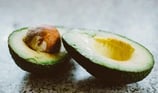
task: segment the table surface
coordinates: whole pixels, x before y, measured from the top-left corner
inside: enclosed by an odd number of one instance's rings
[[[0,0],[0,55],[0,93],[158,93],[158,62],[157,64],[158,58],[158,30],[158,5],[157,7],[158,1],[156,0],[10,0]],[[30,74],[20,69],[14,62],[9,53],[7,43],[8,35],[14,30],[21,27],[28,26],[34,26],[42,24],[57,25],[61,25],[66,27],[75,28],[102,29],[101,30],[109,31],[123,35],[136,41],[148,48],[154,56],[155,62],[154,68],[150,74],[146,78],[141,81],[135,83],[117,86],[109,86],[97,80],[93,77],[85,70],[80,66],[72,59],[69,71],[60,76],[54,77],[41,77]]]

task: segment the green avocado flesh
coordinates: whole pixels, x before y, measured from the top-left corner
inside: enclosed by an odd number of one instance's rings
[[[67,60],[69,59],[68,55],[62,45],[61,48],[59,52],[57,53],[51,54],[49,53],[36,51],[28,47],[24,41],[24,39],[28,30],[27,26],[26,28],[22,28],[12,32],[9,36],[8,39],[8,44],[10,52],[17,65],[23,69],[29,72],[36,73],[48,73],[52,71],[53,70],[58,70],[55,68],[58,68],[58,65],[65,65]],[[61,35],[62,34],[64,33],[64,30],[61,28],[58,29]]]
[[[148,50],[144,47],[136,42],[129,39],[123,36],[116,34],[104,31],[97,31],[78,29],[72,29],[72,30],[64,34],[63,35],[62,39],[64,46],[70,55],[82,66],[90,73],[95,76],[95,77],[107,82],[112,83],[110,82],[117,83],[130,83],[142,80],[143,79],[150,73],[154,65],[154,59],[152,55],[149,50]]]

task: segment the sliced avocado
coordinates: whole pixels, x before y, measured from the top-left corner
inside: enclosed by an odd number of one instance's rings
[[[68,32],[63,35],[62,40],[65,47],[69,54],[82,66],[90,73],[97,78],[101,80],[105,81],[109,83],[130,83],[139,81],[145,78],[151,71],[154,65],[154,59],[150,51],[138,43],[129,39],[126,37],[116,34],[110,32],[102,31],[96,31],[79,29],[77,30],[73,30]]]
[[[61,47],[59,51],[60,52],[52,53],[48,53],[44,52],[36,51],[32,49],[24,42],[24,38],[25,38],[28,31],[29,27],[25,27],[12,32],[9,36],[8,39],[8,46],[11,54],[17,65],[24,70],[32,73],[41,74],[45,74],[53,72],[61,72],[57,70],[62,70],[65,66],[67,63],[69,59],[69,57],[67,53],[63,47],[63,44]],[[65,31],[61,28],[56,28],[59,30],[60,34],[63,34],[64,32]]]

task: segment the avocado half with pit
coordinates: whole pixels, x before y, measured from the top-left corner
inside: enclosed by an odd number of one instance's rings
[[[53,72],[57,74],[61,71],[61,73],[63,69],[64,71],[66,67],[70,58],[69,57],[62,44],[59,44],[58,47],[62,46],[61,47],[60,49],[59,47],[55,53],[49,53],[45,52],[37,51],[29,47],[24,40],[25,39],[28,32],[30,28],[29,27],[25,27],[12,32],[9,36],[8,39],[8,45],[11,55],[15,61],[16,64],[22,69],[29,72],[37,74],[51,74]],[[60,34],[63,34],[64,32],[65,31],[61,28],[58,29]],[[59,43],[61,43],[60,41]]]
[[[144,47],[136,42],[129,39],[123,36],[109,32],[103,31],[96,31],[80,29],[75,29],[73,30],[68,32],[64,34],[62,38],[63,42],[64,45],[69,54],[82,66],[90,73],[96,77],[97,78],[106,82],[114,84],[123,83],[130,83],[142,80],[143,79],[150,73],[154,65],[154,60],[152,55],[149,50],[148,50]]]

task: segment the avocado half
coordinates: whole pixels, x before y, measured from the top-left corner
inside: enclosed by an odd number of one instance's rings
[[[136,82],[141,80],[145,78],[151,71],[154,65],[154,60],[153,56],[150,51],[138,43],[129,39],[126,37],[116,34],[110,32],[102,31],[97,31],[82,29],[72,29],[72,30],[68,32],[63,35],[62,39],[64,46],[70,55],[82,66],[90,73],[97,78],[97,79],[102,80],[108,83],[117,84],[122,84]]]
[[[37,74],[49,74],[54,73],[58,74],[61,71],[66,69],[63,68],[65,68],[68,63],[67,63],[69,60],[70,59],[68,55],[63,46],[62,44],[59,52],[51,54],[49,53],[36,51],[27,46],[23,39],[24,39],[28,31],[29,27],[25,27],[14,31],[9,35],[8,40],[8,44],[9,50],[13,59],[14,59],[16,64],[22,69],[29,72]],[[59,32],[61,35],[66,31],[61,28],[58,28]]]

